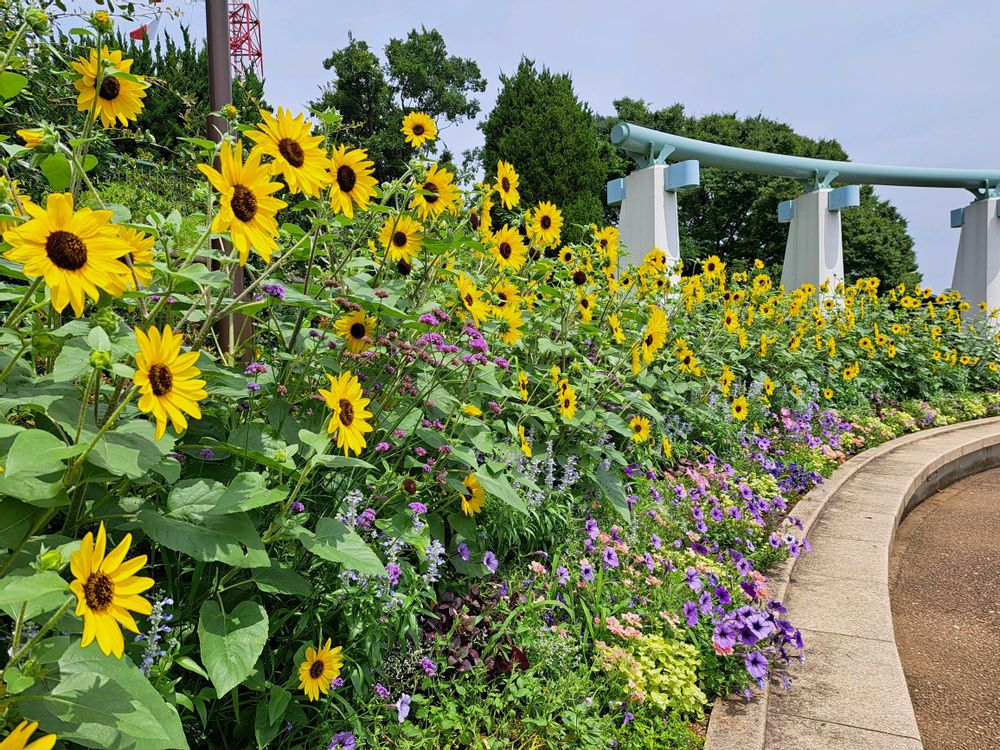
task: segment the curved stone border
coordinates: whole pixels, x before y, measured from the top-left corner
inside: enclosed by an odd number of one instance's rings
[[[927,497],[959,479],[1000,465],[1000,416],[908,434],[857,455],[838,468],[830,478],[799,501],[792,513],[801,520],[813,550],[796,559],[788,559],[773,571],[769,592],[788,606],[790,620],[803,631],[807,662],[793,669],[794,688],[787,692],[773,686],[749,703],[736,699],[716,702],[711,714],[705,750],[817,750],[824,748],[923,750],[894,636],[888,588],[888,564],[896,527],[906,512]]]

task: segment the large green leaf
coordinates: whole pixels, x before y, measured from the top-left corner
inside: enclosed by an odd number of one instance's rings
[[[143,532],[159,543],[169,548],[186,554],[197,560],[209,562],[218,561],[235,567],[246,568],[265,567],[271,564],[256,529],[250,519],[243,513],[231,514],[222,516],[206,515],[183,519],[166,516],[148,508],[139,511],[138,520]]]
[[[10,71],[4,71],[0,76],[0,96],[4,99],[11,99],[21,92],[28,83],[28,78],[18,73]]]
[[[198,630],[202,660],[218,695],[223,696],[246,679],[252,672],[267,640],[268,634],[268,615],[259,603],[252,601],[242,601],[228,614],[222,612],[218,604],[210,600],[203,604],[200,611]]]
[[[631,515],[626,498],[625,489],[619,476],[614,473],[598,469],[595,473],[594,477],[598,485],[606,497],[625,520],[629,520]]]
[[[346,568],[370,575],[384,575],[386,571],[382,562],[375,553],[358,534],[337,519],[325,517],[317,521],[315,534],[300,527],[298,536],[303,545],[312,553],[329,561],[340,563]]]
[[[89,748],[114,748],[118,750],[185,750],[189,747],[175,707],[167,703],[130,659],[104,655],[95,644],[85,649],[80,648],[78,641],[68,642],[58,661],[58,668],[43,672],[35,684],[25,694],[33,699],[20,702],[19,707],[26,719],[39,722],[45,731],[57,734],[61,742],[71,742]]]
[[[283,500],[289,491],[287,487],[268,489],[264,475],[257,472],[243,472],[236,475],[225,489],[211,513],[219,515],[249,510],[270,505]]]
[[[69,187],[72,181],[72,172],[71,165],[67,157],[60,153],[55,153],[50,155],[41,163],[40,168],[53,190],[58,191],[62,191]]]
[[[64,459],[83,451],[83,446],[67,446],[62,440],[43,430],[31,429],[18,433],[6,458],[4,469],[9,478],[28,476],[41,476],[65,469]]]
[[[252,572],[253,579],[258,588],[266,593],[287,594],[305,597],[311,593],[312,587],[306,579],[295,571],[283,567],[272,561],[270,568],[255,568]]]
[[[32,619],[42,613],[58,609],[65,601],[68,584],[61,576],[51,571],[35,571],[28,569],[22,569],[6,575],[0,581],[0,608],[14,620],[17,616],[22,605],[25,605],[25,618]]]
[[[174,437],[168,432],[159,440],[155,440],[155,427],[152,422],[140,419],[123,423],[107,433],[89,455],[87,460],[119,476],[123,476],[133,479],[140,479],[166,455],[172,451],[175,441]]]
[[[521,497],[502,474],[495,476],[486,471],[481,471],[476,475],[487,494],[496,498],[522,513],[527,514],[527,507]]]
[[[35,510],[24,503],[12,498],[7,497],[0,499],[0,548],[13,548],[22,540],[33,524],[35,516]]]

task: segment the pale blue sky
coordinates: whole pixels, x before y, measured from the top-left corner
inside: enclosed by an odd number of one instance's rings
[[[894,0],[844,0],[814,3],[761,1],[678,3],[651,0],[627,2],[512,0],[484,3],[437,0],[425,3],[386,1],[260,0],[267,99],[274,104],[301,108],[330,76],[321,63],[331,50],[345,45],[349,30],[380,52],[386,41],[422,24],[440,30],[451,53],[476,59],[490,85],[481,99],[485,113],[493,106],[500,72],[513,72],[523,54],[555,70],[571,72],[578,95],[599,113],[611,112],[611,101],[624,95],[645,99],[658,108],[681,101],[690,113],[736,112],[743,116],[759,114],[785,121],[807,136],[837,138],[856,162],[1000,169],[995,127],[1000,119],[1000,98],[997,94],[997,30],[1000,26],[1000,2],[965,0],[961,3]],[[965,190],[878,188],[879,195],[890,198],[908,220],[925,280],[938,288],[950,284],[959,231],[949,229],[949,211],[970,201]],[[444,133],[445,142],[457,152],[481,143],[481,133],[468,123]],[[196,0],[165,0],[181,10],[195,33],[204,34],[204,5]]]

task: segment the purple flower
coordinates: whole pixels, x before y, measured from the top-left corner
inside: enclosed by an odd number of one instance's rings
[[[753,571],[752,565],[745,557],[736,562],[736,566],[737,570],[740,574],[744,576],[749,575]]]
[[[699,574],[693,567],[688,567],[685,572],[686,582],[688,586],[692,591],[697,592],[701,590],[702,586],[702,582]]]
[[[377,444],[375,448],[376,452],[386,452],[390,450],[390,444],[384,441]]]
[[[209,448],[205,448],[200,451],[200,456],[204,459],[209,460],[213,459],[215,454],[213,450]]]
[[[250,377],[267,372],[267,366],[262,363],[256,362],[252,362],[245,367],[244,374],[249,377]]]
[[[605,570],[612,568],[617,568],[619,564],[619,560],[616,551],[610,547],[606,547],[603,552],[602,560]]]
[[[393,706],[397,711],[397,718],[400,723],[404,722],[409,715],[411,702],[411,696],[405,693],[404,692]]]
[[[631,712],[626,711],[623,716],[623,725],[630,723],[634,720],[634,716]]]
[[[582,560],[580,563],[580,571],[582,580],[589,582],[593,582],[595,579],[595,573],[592,564],[587,560]]]
[[[720,586],[715,589],[715,595],[718,600],[720,604],[727,605],[731,604],[731,598],[729,592],[724,586]]]
[[[431,659],[424,657],[420,663],[421,667],[427,676],[431,677],[435,676],[436,672],[436,665]]]
[[[585,523],[585,528],[588,535],[592,540],[597,538],[600,534],[600,530],[596,521],[592,518],[588,518]]]
[[[427,513],[427,507],[423,503],[417,502],[411,502],[408,507],[411,511],[417,514],[423,514]]]
[[[562,586],[566,586],[568,583],[570,574],[568,569],[564,566],[559,566],[556,570],[556,574],[558,583]]]
[[[768,673],[768,664],[766,659],[760,652],[752,651],[745,657],[745,665],[749,674],[755,679],[760,680],[765,678]]]
[[[499,563],[498,559],[492,551],[488,551],[484,554],[483,563],[490,573],[496,573]]]
[[[305,505],[299,501],[293,501],[290,507],[291,510],[296,513],[301,513],[305,511]]]
[[[390,696],[390,691],[384,686],[380,683],[376,683],[373,688],[376,695],[384,700],[388,700]]]
[[[395,587],[399,582],[401,575],[401,569],[399,565],[394,563],[388,563],[386,567],[388,582],[390,587]]]
[[[650,573],[655,572],[655,560],[649,551],[644,553],[644,562],[646,566]]]
[[[422,323],[432,326],[437,326],[440,322],[436,316],[432,313],[426,313],[419,316],[418,320]]]
[[[259,383],[255,382],[248,382],[246,386],[248,392],[252,393],[256,393],[261,391],[262,387]]]
[[[730,621],[722,621],[716,627],[713,634],[713,641],[719,648],[724,650],[732,648],[736,644],[737,634],[736,629]]]
[[[686,602],[683,606],[683,614],[689,627],[694,627],[698,625],[699,619],[698,606],[692,602]]]
[[[653,547],[657,549],[660,549],[662,545],[662,541],[660,537],[656,534],[652,534],[650,540]]]
[[[271,296],[283,300],[285,296],[285,288],[279,285],[265,284],[261,286],[262,291]]]
[[[356,742],[353,733],[349,731],[336,733],[332,738],[326,750],[355,750]]]
[[[468,546],[465,542],[460,542],[457,546],[457,552],[459,556],[463,561],[468,562],[470,558],[470,554]]]

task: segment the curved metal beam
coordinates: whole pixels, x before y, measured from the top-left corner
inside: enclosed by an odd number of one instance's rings
[[[611,142],[626,151],[640,167],[667,161],[698,160],[702,165],[795,179],[816,186],[828,187],[831,181],[849,184],[870,184],[904,186],[965,188],[981,197],[1000,186],[1000,170],[953,169],[876,165],[801,157],[757,151],[710,143],[665,133],[624,122],[616,125],[611,132]]]

